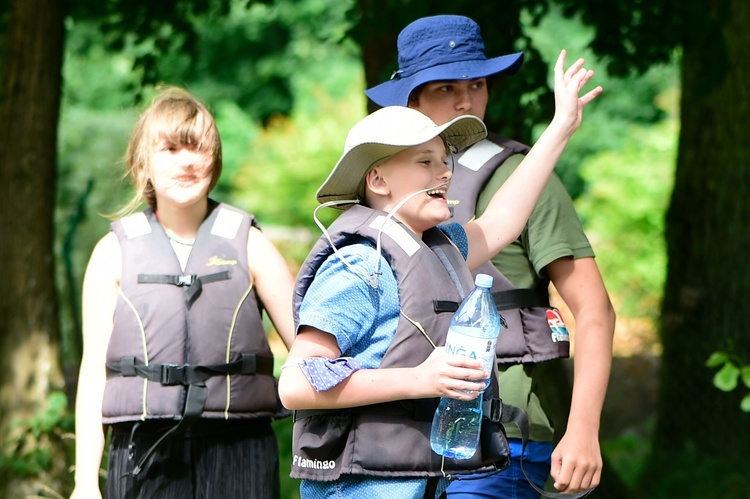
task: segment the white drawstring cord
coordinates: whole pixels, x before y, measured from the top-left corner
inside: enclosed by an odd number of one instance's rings
[[[359,204],[359,200],[339,200],[323,203],[314,209],[313,216],[314,221],[320,229],[328,241],[333,251],[344,264],[354,273],[359,276],[375,289],[378,287],[378,279],[374,272],[370,277],[360,272],[349,263],[337,249],[327,230],[317,217],[317,211],[322,208],[330,207],[345,204]]]

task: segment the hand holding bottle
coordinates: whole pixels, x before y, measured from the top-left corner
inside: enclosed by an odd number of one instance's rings
[[[437,347],[424,362],[415,368],[414,386],[420,387],[419,392],[420,398],[439,397],[445,397],[463,400],[472,400],[482,393],[486,386],[485,381],[488,375],[480,361],[466,357],[448,353],[444,347]]]

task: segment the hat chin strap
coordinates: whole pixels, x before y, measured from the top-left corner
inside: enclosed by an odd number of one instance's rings
[[[376,242],[376,249],[375,270],[368,275],[354,268],[338,250],[331,238],[329,233],[326,228],[317,217],[318,209],[345,204],[360,204],[360,200],[341,200],[325,202],[314,209],[313,216],[313,220],[320,229],[328,241],[333,251],[338,257],[350,270],[361,278],[370,286],[374,289],[379,288],[380,264],[380,257],[382,252],[381,245],[381,237],[385,226],[400,208],[414,196],[448,185],[448,180],[437,186],[416,191],[410,194],[396,204],[388,213],[383,223],[378,230],[378,234]]]

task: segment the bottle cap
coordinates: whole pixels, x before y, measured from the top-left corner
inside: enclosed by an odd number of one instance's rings
[[[475,285],[480,287],[487,288],[491,288],[493,284],[493,277],[489,275],[485,274],[477,274],[475,278]]]

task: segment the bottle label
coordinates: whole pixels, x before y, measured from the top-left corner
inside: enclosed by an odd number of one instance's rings
[[[483,362],[483,369],[488,373],[494,372],[495,352],[497,338],[481,338],[473,335],[462,333],[459,328],[453,327],[449,329],[446,339],[446,351],[452,354],[465,356]]]

